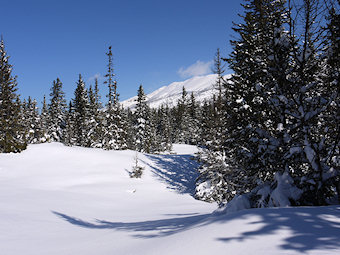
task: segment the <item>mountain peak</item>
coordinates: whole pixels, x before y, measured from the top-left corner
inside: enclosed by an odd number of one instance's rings
[[[193,92],[196,98],[196,101],[200,102],[211,99],[215,91],[214,85],[217,78],[217,74],[211,74],[203,76],[196,76],[186,80],[178,82],[174,82],[166,86],[164,86],[146,95],[147,101],[151,108],[157,108],[162,105],[168,105],[170,108],[176,105],[182,94],[183,85],[189,95]],[[135,108],[137,96],[136,96],[122,102],[123,107],[132,109]]]

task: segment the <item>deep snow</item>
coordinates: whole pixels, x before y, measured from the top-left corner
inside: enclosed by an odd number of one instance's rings
[[[128,174],[134,163],[135,151],[107,151],[75,147],[67,147],[57,143],[30,145],[27,150],[19,154],[0,154],[0,255],[77,254],[81,255],[132,254],[247,254],[334,254],[340,254],[340,206],[305,208],[287,208],[253,209],[227,214],[215,213],[216,205],[195,200],[191,195],[194,189],[195,171],[196,163],[190,159],[196,150],[194,146],[175,145],[174,150],[178,153],[173,155],[138,155],[141,165],[146,166],[142,179],[131,179]]]

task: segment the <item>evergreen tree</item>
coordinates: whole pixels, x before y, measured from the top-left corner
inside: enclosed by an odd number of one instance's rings
[[[328,110],[334,99],[333,92],[320,78],[320,73],[322,69],[321,48],[320,48],[323,29],[317,24],[325,16],[320,12],[322,5],[316,0],[305,0],[300,10],[302,18],[293,24],[300,24],[302,33],[294,43],[292,49],[292,58],[291,62],[292,70],[290,74],[287,92],[284,95],[285,102],[286,120],[288,132],[284,132],[288,139],[287,146],[287,152],[284,158],[288,163],[290,173],[296,181],[297,186],[304,192],[297,204],[309,205],[321,205],[325,204],[330,191],[328,186],[325,181],[324,175],[329,169],[329,164],[327,163],[328,153],[328,143],[332,143],[332,139],[327,135],[327,130],[333,121],[326,117]],[[296,29],[294,25],[292,30]]]
[[[176,142],[181,143],[189,144],[190,139],[189,126],[189,119],[188,104],[187,93],[183,85],[182,91],[182,95],[178,102],[177,106],[176,121],[176,127],[175,131],[176,135]]]
[[[338,4],[334,3],[329,10],[328,21],[325,40],[324,54],[326,62],[323,69],[323,79],[325,86],[329,88],[332,93],[333,100],[330,102],[327,113],[324,114],[325,121],[328,125],[323,135],[328,138],[325,147],[328,148],[327,164],[332,169],[336,170],[336,174],[333,176],[332,180],[338,195],[338,201],[340,204],[340,39],[340,1],[338,0]]]
[[[305,0],[299,10],[298,19],[293,20],[291,12],[287,12],[285,1],[248,1],[245,6],[244,24],[236,25],[234,29],[241,37],[231,42],[234,49],[228,61],[234,72],[230,81],[225,83],[225,137],[222,149],[207,143],[208,150],[202,152],[199,158],[203,163],[200,172],[198,195],[202,199],[212,199],[219,202],[224,199],[229,200],[232,196],[220,194],[239,194],[252,191],[253,206],[262,206],[266,203],[272,204],[270,193],[279,180],[275,176],[285,175],[293,177],[293,183],[301,192],[300,198],[295,197],[293,203],[303,205],[323,205],[333,195],[339,179],[338,174],[334,169],[338,168],[339,143],[338,130],[338,93],[337,78],[338,70],[337,61],[332,61],[334,49],[328,50],[338,43],[336,39],[332,41],[331,31],[324,44],[326,49],[321,55],[321,39],[324,32],[319,25],[324,17],[320,2],[316,0]],[[219,120],[217,112],[218,97],[214,98],[213,122],[215,126]],[[268,188],[265,196],[260,189],[261,185]],[[205,139],[214,144],[214,131],[211,137]],[[209,189],[201,188],[208,183]],[[285,31],[285,27],[289,26],[289,32]],[[302,32],[297,37],[296,32]]]
[[[146,102],[146,97],[142,85],[140,85],[138,91],[137,97],[137,101],[135,113],[135,117],[136,121],[135,126],[136,139],[135,144],[136,150],[140,152],[145,152],[149,153],[150,151],[150,141],[151,137],[149,137],[150,133],[150,110]]]
[[[51,141],[50,140],[50,136],[48,135],[48,131],[49,115],[48,108],[46,103],[46,99],[45,95],[44,95],[40,117],[41,122],[42,134],[41,141],[42,143]]]
[[[210,162],[210,169],[220,169],[213,175],[209,174],[204,176],[223,176],[227,194],[233,194],[233,196],[227,196],[226,200],[231,199],[234,195],[248,192],[262,183],[273,181],[275,171],[284,171],[279,164],[273,164],[281,159],[277,154],[278,146],[278,138],[271,131],[276,130],[278,126],[273,120],[277,121],[272,114],[271,99],[273,94],[271,90],[273,86],[272,79],[268,74],[271,70],[271,60],[273,56],[272,48],[275,41],[274,34],[280,31],[285,21],[285,1],[256,1],[248,0],[243,6],[245,10],[243,17],[244,23],[236,25],[233,29],[239,35],[238,39],[230,41],[234,49],[228,61],[234,73],[229,81],[224,82],[224,90],[223,94],[221,86],[217,86],[219,92],[213,101],[211,119],[214,126],[208,140],[207,147],[220,154],[219,158],[225,157],[223,161]],[[219,52],[217,52],[215,60],[215,69],[217,74],[221,73]],[[208,151],[203,155],[203,159],[209,159],[212,152]],[[216,84],[221,84],[219,78]],[[215,182],[220,183],[218,177]]]
[[[62,142],[64,141],[65,130],[66,126],[65,120],[66,106],[66,101],[64,97],[65,95],[63,91],[62,90],[62,83],[58,77],[53,83],[51,90],[50,97],[51,97],[49,107],[49,136],[51,137],[51,141]]]
[[[6,52],[3,39],[1,39],[0,44],[0,152],[5,153],[15,152],[19,152],[26,149],[27,144],[24,138],[24,128],[20,120],[20,116],[19,116],[21,108],[20,104],[18,102],[18,97],[16,93],[17,89],[17,85],[16,78],[12,76],[12,65],[10,65],[8,61],[9,57]]]
[[[169,153],[172,149],[172,139],[171,135],[172,131],[171,122],[170,111],[168,106],[164,107],[163,104],[158,110],[157,136],[157,140],[161,141],[160,142],[160,146],[159,151],[169,151]]]
[[[26,135],[26,139],[28,143],[40,143],[44,136],[43,130],[41,122],[41,119],[38,111],[37,104],[36,100],[32,100],[31,97],[29,97],[26,105],[24,114],[26,122],[26,127],[27,131]]]
[[[217,75],[217,79],[215,85],[215,87],[218,92],[218,94],[223,94],[223,88],[225,81],[223,76],[225,71],[225,64],[221,61],[223,61],[221,56],[220,53],[220,49],[218,48],[215,55],[214,60],[214,65],[213,70],[212,68],[213,73]]]
[[[104,112],[105,116],[104,128],[103,141],[103,147],[108,150],[115,149],[115,150],[122,149],[126,149],[127,147],[125,139],[126,135],[125,127],[122,124],[122,110],[119,104],[119,96],[117,92],[117,83],[114,79],[113,62],[111,47],[110,45],[109,51],[106,55],[108,56],[108,73],[104,76],[108,79],[104,83],[108,85],[109,91],[108,96],[108,102],[106,108]]]
[[[285,1],[271,1],[247,1],[247,4],[243,5],[245,9],[244,23],[234,27],[234,31],[240,35],[238,40],[230,42],[235,49],[228,60],[230,66],[234,71],[230,81],[227,82],[225,87],[226,101],[226,129],[225,150],[235,154],[231,157],[240,164],[237,169],[245,173],[243,177],[246,181],[247,185],[245,190],[251,190],[261,183],[272,181],[276,171],[285,171],[281,168],[282,164],[276,164],[280,159],[276,153],[278,140],[270,130],[277,130],[278,124],[272,113],[271,109],[273,93],[270,88],[274,87],[271,78],[268,74],[271,70],[270,62],[273,57],[273,43],[276,42],[275,37],[275,32],[280,31],[285,21]],[[240,190],[236,193],[243,193],[244,190]]]
[[[89,147],[91,143],[89,139],[90,127],[89,128],[90,109],[88,96],[84,81],[83,80],[81,75],[79,73],[79,79],[78,79],[73,101],[74,115],[74,126],[73,126],[75,138],[75,145]]]
[[[193,92],[192,91],[188,105],[188,113],[189,117],[188,126],[189,144],[197,145],[199,143],[200,139],[199,135],[201,131],[200,128],[199,111],[199,107],[198,103],[197,103]]]
[[[211,140],[210,149],[216,151],[220,151],[223,155],[224,151],[223,146],[225,139],[226,132],[225,128],[226,124],[225,115],[225,104],[226,104],[224,96],[225,96],[225,92],[223,87],[225,82],[223,75],[225,71],[225,67],[223,63],[222,64],[222,59],[220,55],[220,51],[218,48],[214,60],[214,66],[213,71],[217,76],[215,87],[217,93],[214,94],[212,101],[212,122],[214,123],[214,127],[211,131]]]
[[[98,87],[98,81],[99,80],[95,79],[95,88],[94,92],[91,85],[88,92],[89,102],[89,122],[88,120],[89,130],[88,135],[90,143],[90,146],[96,148],[100,148],[102,147],[103,125],[103,117],[100,110],[101,106]]]
[[[132,150],[136,150],[136,142],[135,144],[136,139],[135,126],[136,121],[135,116],[129,108],[128,108],[125,113],[127,121],[126,126],[126,138],[127,148]]]
[[[214,123],[212,121],[213,112],[213,108],[210,102],[206,101],[204,101],[202,106],[201,109],[201,114],[199,119],[200,121],[200,144],[208,148],[211,143],[212,139],[212,131],[214,127]]]
[[[63,141],[65,145],[70,146],[72,146],[77,144],[76,139],[76,135],[74,127],[75,127],[75,113],[74,108],[72,104],[72,101],[70,101],[69,104],[68,109],[66,113],[65,118],[66,127],[64,139]]]
[[[105,118],[102,110],[103,106],[102,108],[101,98],[99,92],[98,79],[95,79],[94,95],[95,97],[95,106],[94,108],[96,112],[95,115],[96,116],[95,119],[96,126],[94,132],[95,137],[94,140],[94,144],[92,144],[92,147],[96,147],[101,148],[103,147],[103,143],[104,127],[103,123]]]

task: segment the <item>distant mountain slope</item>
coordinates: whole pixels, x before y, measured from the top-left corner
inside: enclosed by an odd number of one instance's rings
[[[174,82],[166,86],[164,86],[151,93],[147,95],[147,99],[148,103],[151,108],[156,108],[164,104],[171,106],[169,107],[176,105],[181,96],[182,92],[182,87],[184,86],[189,95],[193,92],[196,98],[196,100],[201,102],[205,100],[209,100],[212,96],[214,92],[214,84],[217,77],[216,73],[204,76],[197,76],[181,82]],[[124,107],[133,109],[135,107],[136,103],[137,96],[136,96],[122,102]]]

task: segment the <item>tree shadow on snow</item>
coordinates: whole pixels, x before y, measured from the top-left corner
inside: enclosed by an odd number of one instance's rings
[[[251,231],[246,231],[235,236],[229,237],[221,237],[216,239],[219,241],[230,242],[235,240],[241,242],[263,235],[277,235],[277,231],[282,230],[287,230],[288,232],[287,237],[282,237],[279,247],[282,250],[294,250],[302,253],[317,249],[340,249],[340,207],[330,206],[332,207],[311,207],[289,208],[272,208],[247,210],[240,213],[236,213],[235,216],[240,217],[245,217],[258,216],[259,220],[254,221],[247,223],[253,225],[259,225],[258,229]]]
[[[151,168],[153,173],[163,182],[171,189],[176,190],[177,192],[182,194],[187,193],[194,196],[195,186],[195,181],[198,176],[198,172],[197,169],[199,165],[197,162],[192,159],[192,155],[145,155],[154,163],[149,165],[147,162],[143,162]]]
[[[241,244],[246,241],[263,236],[275,236],[279,250],[290,251],[295,251],[303,253],[317,249],[329,250],[336,249],[340,249],[340,206],[331,206],[329,207],[274,208],[260,209],[251,209],[225,215],[220,213],[216,214],[193,215],[182,217],[176,217],[167,219],[133,222],[113,222],[102,220],[96,220],[93,222],[86,221],[58,212],[52,212],[57,216],[70,223],[81,227],[93,229],[111,229],[134,232],[134,236],[138,238],[150,238],[166,236],[190,229],[199,228],[205,225],[215,224],[218,232],[224,231],[225,236],[216,238],[216,232],[213,237],[208,231],[206,234],[207,239],[212,238],[215,240],[226,243],[237,241]],[[228,229],[227,223],[232,221],[243,219],[240,228],[248,230],[238,233],[237,229]],[[285,230],[287,234],[280,236],[279,230]],[[249,231],[250,228],[256,230]],[[273,240],[269,237],[268,241]]]
[[[93,222],[85,221],[81,219],[64,214],[59,212],[51,211],[56,215],[66,221],[74,225],[86,228],[97,229],[113,229],[117,230],[137,232],[141,232],[141,234],[136,234],[133,236],[140,238],[149,238],[165,236],[171,235],[194,226],[209,216],[211,214],[196,215],[184,217],[179,217],[166,219],[146,221],[136,222],[113,222],[102,220],[97,219]]]

